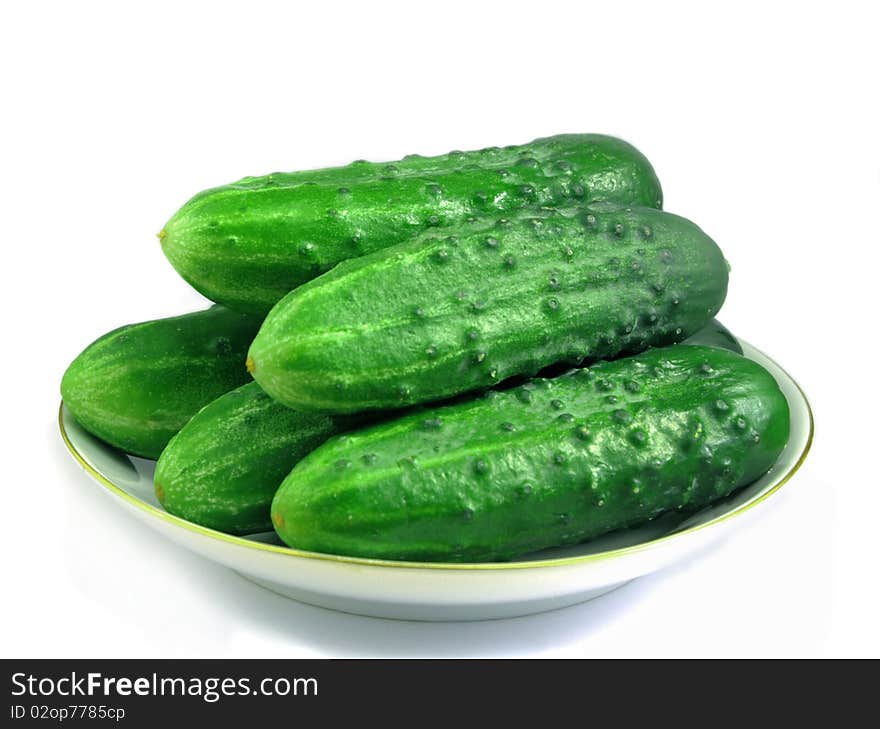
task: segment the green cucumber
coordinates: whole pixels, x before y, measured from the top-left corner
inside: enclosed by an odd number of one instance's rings
[[[781,454],[789,436],[789,409],[774,377],[756,363],[726,350],[697,346],[674,346],[592,366],[554,379],[541,379],[504,391],[490,391],[483,397],[411,414],[331,439],[300,461],[280,486],[272,505],[272,521],[281,539],[290,546],[309,551],[383,559],[460,562],[504,560],[545,548],[582,542],[621,528],[636,526],[672,510],[697,511],[763,475]]]
[[[206,310],[179,316],[124,326],[106,334],[91,344],[70,364],[62,379],[61,390],[65,405],[84,428],[102,440],[129,453],[148,458],[157,458],[172,436],[202,407],[224,393],[251,380],[244,367],[245,353],[262,319],[215,306]]]
[[[298,412],[284,406],[269,398],[256,383],[252,382],[222,396],[202,409],[172,439],[158,460],[154,480],[158,499],[169,512],[200,525],[238,535],[272,530],[269,512],[272,499],[279,485],[298,461],[330,437],[356,426],[352,420]],[[717,339],[722,331],[731,338],[725,344],[739,347],[720,322],[714,321],[681,344]]]
[[[327,416],[300,413],[278,404],[252,382],[223,395],[202,409],[171,440],[158,460],[154,477],[156,496],[167,511],[197,524],[232,534],[243,534],[271,531],[270,504],[279,484],[299,460],[332,435],[341,432],[342,426]]]
[[[398,243],[427,228],[457,225],[473,215],[575,201],[611,200],[624,204],[661,207],[662,192],[653,168],[641,153],[621,139],[600,135],[572,134],[539,139],[529,144],[430,157],[412,156],[393,163],[356,162],[345,167],[253,177],[197,194],[170,219],[159,236],[166,256],[185,280],[210,299],[242,311],[265,314],[287,292],[343,261]]]
[[[249,350],[248,367],[265,391],[285,405],[304,411],[348,412],[397,408],[492,386],[513,375],[532,375],[550,364],[609,358],[683,340],[710,321],[725,299],[728,276],[726,262],[714,241],[687,219],[653,209],[597,205],[583,209],[530,211],[501,219],[488,219],[455,228],[455,236],[432,233],[364,257],[343,262],[333,270],[291,292],[271,310]]]

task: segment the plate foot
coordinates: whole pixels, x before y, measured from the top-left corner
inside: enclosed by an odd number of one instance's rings
[[[286,598],[310,605],[362,616],[411,621],[445,622],[458,621],[477,621],[517,617],[559,609],[592,600],[627,584],[629,580],[577,593],[530,600],[493,603],[471,603],[429,604],[371,601],[330,594],[320,594],[243,574],[237,573],[246,580]]]

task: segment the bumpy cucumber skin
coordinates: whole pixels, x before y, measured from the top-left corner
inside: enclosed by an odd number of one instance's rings
[[[342,432],[342,426],[327,416],[300,413],[278,404],[252,382],[223,395],[202,409],[173,437],[158,460],[154,478],[157,498],[166,510],[175,515],[200,525],[235,535],[271,531],[270,506],[277,487],[298,461],[332,435]]]
[[[169,220],[160,236],[165,254],[181,276],[206,297],[240,311],[265,314],[287,292],[341,262],[400,242],[425,229],[459,224],[472,216],[575,201],[609,200],[630,205],[662,207],[662,193],[656,174],[647,159],[628,143],[609,136],[571,133],[536,140],[530,144],[429,157],[411,156],[393,163],[356,162],[345,167],[254,177],[202,192],[190,200]]]
[[[705,233],[687,219],[653,209],[596,205],[585,209],[537,211],[458,227],[454,236],[432,233],[361,258],[347,261],[291,293],[272,309],[249,350],[248,367],[266,392],[288,406],[305,411],[348,412],[389,409],[427,402],[490,386],[514,375],[532,375],[550,364],[607,358],[681,341],[705,325],[723,305],[729,275],[721,251]]]
[[[368,423],[294,411],[269,398],[256,383],[249,383],[220,397],[202,409],[172,439],[158,460],[154,478],[158,500],[169,512],[194,523],[235,535],[251,534],[271,530],[270,505],[277,488],[299,460],[332,436]],[[681,344],[718,340],[720,346],[730,346],[741,352],[735,340],[719,322],[714,321]],[[719,333],[727,333],[727,339],[719,339]]]
[[[128,325],[107,333],[87,347],[69,366],[62,379],[61,392],[66,406],[85,429],[102,440],[131,454],[156,459],[171,438],[199,409],[219,396],[251,380],[244,366],[246,351],[262,320],[258,317],[240,314],[218,306],[181,316]]]
[[[535,380],[521,387],[487,393],[484,397],[409,415],[331,439],[300,461],[281,485],[272,504],[272,519],[278,535],[290,546],[311,551],[396,560],[471,562],[503,560],[545,548],[581,542],[618,529],[640,524],[671,510],[696,510],[722,498],[766,472],[782,452],[789,436],[789,409],[773,377],[757,363],[725,350],[696,346],[674,346],[592,366],[554,379]]]
[[[712,319],[708,324],[691,336],[682,342],[682,344],[707,346],[725,349],[741,355],[743,354],[742,346],[733,334],[720,322],[716,319]]]

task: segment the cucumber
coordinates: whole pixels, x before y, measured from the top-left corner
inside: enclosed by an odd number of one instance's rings
[[[571,134],[535,140],[530,144],[429,157],[411,156],[393,163],[356,162],[345,167],[253,177],[202,192],[190,200],[170,219],[159,236],[164,252],[180,275],[207,298],[242,311],[265,314],[287,292],[339,263],[408,239],[426,228],[456,225],[471,216],[493,211],[512,211],[525,206],[555,205],[570,200],[611,200],[626,204],[661,207],[662,192],[653,168],[641,153],[621,139],[599,135]]]
[[[271,310],[248,352],[248,368],[266,392],[284,404],[303,411],[349,412],[398,408],[489,387],[514,375],[531,375],[554,363],[609,358],[683,340],[710,321],[725,299],[728,276],[726,263],[716,244],[691,221],[651,208],[624,208],[605,204],[582,209],[532,211],[457,227],[455,236],[431,233],[364,257],[343,262],[333,270],[291,292]]]
[[[61,390],[65,405],[84,428],[102,440],[129,453],[147,458],[157,458],[172,436],[202,407],[220,395],[251,380],[244,366],[246,351],[262,319],[215,306],[206,310],[179,316],[124,326],[106,334],[87,347],[70,365],[62,377]]]
[[[367,423],[367,421],[297,412],[278,403],[267,396],[257,384],[252,382],[223,395],[196,414],[172,439],[159,458],[155,472],[156,494],[161,504],[171,513],[195,523],[224,532],[240,535],[271,530],[270,505],[277,488],[296,463],[331,436]],[[723,325],[715,320],[681,344],[714,339],[723,331],[730,336],[729,344],[738,345]]]
[[[195,523],[217,530],[238,535],[272,530],[269,505],[279,484],[299,460],[333,434],[341,432],[342,427],[329,417],[296,412],[275,402],[252,382],[223,395],[202,409],[172,439],[159,458],[154,477],[156,496],[167,511]]]
[[[720,499],[764,474],[781,454],[790,433],[788,404],[772,376],[758,364],[726,350],[697,346],[674,346],[592,366],[554,379],[540,379],[506,391],[491,391],[482,397],[413,414],[330,439],[298,463],[281,485],[272,503],[272,521],[281,539],[290,546],[311,551],[383,559],[456,562],[505,560],[544,548],[581,542],[621,528],[636,526],[672,510],[695,511]]]

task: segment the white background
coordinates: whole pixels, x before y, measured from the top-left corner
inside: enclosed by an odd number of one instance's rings
[[[874,3],[606,3],[446,3],[140,3],[8,3],[0,16],[2,192],[2,477],[0,651],[4,656],[759,656],[880,655],[877,528],[880,500],[877,378],[880,217],[880,59]],[[200,189],[253,174],[511,143],[567,131],[612,133],[632,141],[653,161],[663,183],[667,209],[691,217],[717,240],[733,265],[729,298],[720,318],[734,331],[771,354],[801,382],[816,409],[817,435],[813,453],[795,479],[719,546],[693,561],[640,580],[592,603],[534,617],[472,624],[418,624],[353,617],[286,601],[164,541],[117,508],[68,457],[55,428],[59,380],[69,360],[98,335],[118,325],[198,309],[203,301],[179,279],[163,257],[154,235],[179,205]]]

